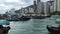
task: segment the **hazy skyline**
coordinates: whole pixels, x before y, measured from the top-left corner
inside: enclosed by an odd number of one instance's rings
[[[0,0],[0,13],[3,13],[8,10],[12,8],[19,9],[22,7],[25,7],[34,3],[32,2],[35,0]],[[49,1],[47,0],[41,0],[45,2],[45,1]]]

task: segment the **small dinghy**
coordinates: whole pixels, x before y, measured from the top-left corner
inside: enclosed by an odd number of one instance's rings
[[[60,25],[59,27],[47,26],[47,29],[50,33],[55,34],[60,34]]]

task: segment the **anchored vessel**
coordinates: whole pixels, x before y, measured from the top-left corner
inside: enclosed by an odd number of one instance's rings
[[[7,21],[5,20],[0,20],[0,34],[8,34],[8,32],[10,29],[9,25],[8,27],[7,25],[11,24]],[[4,25],[6,26],[3,26]]]
[[[23,21],[30,20],[30,17],[28,16],[23,16],[19,18],[22,22]]]
[[[20,18],[16,18],[6,19],[8,21],[25,21],[30,19],[30,17],[26,16],[21,16]]]
[[[60,25],[59,27],[47,26],[47,29],[50,33],[55,34],[60,34]]]

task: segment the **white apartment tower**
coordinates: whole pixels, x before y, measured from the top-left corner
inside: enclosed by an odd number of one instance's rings
[[[42,2],[39,0],[37,0],[37,12],[40,16],[42,11],[43,13],[44,11],[44,2]]]
[[[44,2],[44,10],[45,16],[48,16],[50,13],[50,7],[49,2]]]
[[[54,11],[60,11],[60,0],[54,0]]]
[[[37,0],[37,5],[40,1],[42,0]]]

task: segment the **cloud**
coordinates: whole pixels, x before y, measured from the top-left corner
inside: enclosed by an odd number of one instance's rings
[[[25,7],[29,5],[33,4],[33,0],[0,0],[0,14],[3,10],[4,12],[7,11],[9,9],[13,8],[20,9],[21,7]]]
[[[35,0],[0,0],[0,14],[2,11],[2,13],[7,11],[8,10],[12,8],[19,9],[22,7],[26,7],[34,3],[32,2]],[[44,1],[48,1],[46,0],[41,0]]]
[[[50,0],[40,0],[44,2],[48,1]]]
[[[28,3],[21,1],[23,0],[6,0],[7,3],[13,3],[22,4],[26,4]]]

